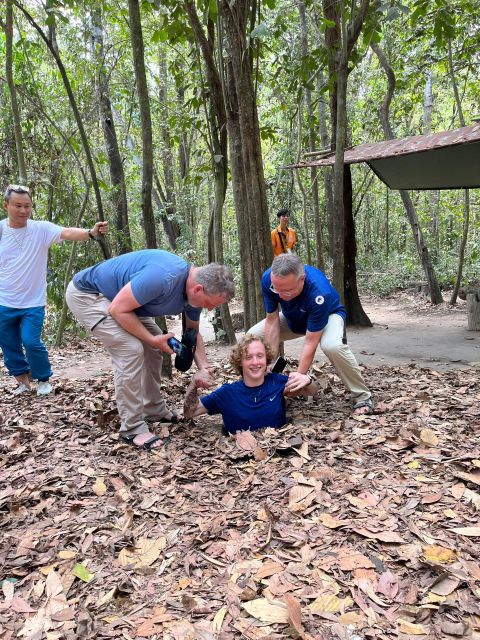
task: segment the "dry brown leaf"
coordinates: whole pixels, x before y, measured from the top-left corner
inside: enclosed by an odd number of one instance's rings
[[[325,612],[336,613],[344,609],[352,604],[353,600],[349,597],[341,599],[334,595],[322,594],[307,607],[314,613]]]
[[[437,563],[442,564],[447,564],[455,561],[457,556],[453,550],[449,549],[436,545],[428,545],[423,547],[423,554],[426,560]]]
[[[251,616],[263,622],[272,623],[289,623],[289,618],[288,611],[282,603],[275,601],[271,602],[264,598],[260,598],[241,604],[242,608]]]
[[[288,614],[289,623],[300,637],[304,635],[304,630],[302,624],[302,618],[301,607],[299,601],[292,595],[287,593],[284,598]]]
[[[462,527],[458,527],[450,529],[452,531],[458,534],[463,535],[469,537],[480,537],[480,525],[476,525],[478,526]]]
[[[306,509],[315,499],[315,492],[313,487],[302,485],[294,485],[289,492],[289,509],[294,512],[300,512]]]
[[[353,611],[342,614],[337,618],[340,624],[347,626],[363,626],[365,623],[365,617]]]
[[[472,473],[467,473],[459,471],[454,471],[454,475],[457,477],[469,482],[476,483],[474,484],[480,485],[480,470]]]
[[[355,569],[364,568],[366,569],[371,568],[375,568],[375,564],[364,555],[358,552],[353,552],[346,555],[340,555],[339,560],[339,564],[340,568],[344,571],[351,571]]]
[[[335,518],[328,513],[324,512],[318,518],[322,525],[326,527],[326,528],[335,529],[348,523],[346,521],[342,521]]]
[[[92,487],[93,492],[100,497],[102,496],[106,493],[107,489],[102,477],[98,477]]]
[[[472,503],[478,511],[479,509],[480,511],[480,494],[477,493],[472,490],[465,488],[463,495],[467,503]]]
[[[166,538],[163,536],[157,539],[141,538],[136,542],[135,547],[126,547],[121,550],[118,557],[122,567],[130,566],[136,568],[142,568],[147,567],[154,563],[159,557],[161,552],[166,546]]]
[[[441,596],[446,596],[451,594],[457,588],[460,583],[460,580],[451,576],[443,576],[432,586],[430,587],[430,591],[435,594]]]
[[[365,537],[372,539],[379,540],[384,542],[391,543],[405,544],[405,540],[403,540],[399,534],[393,531],[388,530],[377,532],[373,532],[367,529],[363,528],[354,528],[353,531]]]
[[[435,433],[435,432],[430,429],[421,429],[420,434],[420,438],[421,442],[430,446],[435,447],[439,444],[439,439]]]
[[[399,630],[403,633],[414,635],[427,635],[429,632],[429,628],[421,624],[416,624],[399,618],[396,623],[399,624]]]
[[[271,561],[267,561],[260,567],[254,575],[254,579],[259,580],[272,576],[283,571],[285,567],[282,563],[278,562]]]
[[[228,607],[224,606],[219,609],[215,615],[211,624],[212,632],[217,634],[221,632],[221,630],[225,616],[227,612],[227,608]]]
[[[391,599],[394,599],[398,593],[399,589],[399,581],[397,576],[390,571],[385,571],[387,572],[382,573],[378,580],[377,591],[381,593]]]

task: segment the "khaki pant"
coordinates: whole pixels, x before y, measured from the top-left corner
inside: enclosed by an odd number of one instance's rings
[[[115,395],[121,422],[120,433],[125,434],[139,434],[148,432],[147,420],[160,419],[169,413],[160,394],[161,369],[163,353],[147,345],[126,331],[108,314],[107,310],[111,302],[101,294],[93,294],[80,291],[70,281],[66,294],[66,300],[69,308],[82,325],[101,341],[111,357],[114,371]],[[152,318],[138,317],[153,336],[163,333]]]
[[[334,367],[338,375],[350,393],[353,403],[361,402],[372,396],[365,384],[357,362],[349,346],[343,343],[344,321],[342,317],[337,314],[331,314],[328,322],[322,333],[320,344],[321,349]],[[280,312],[279,316],[280,322],[280,341],[284,341],[299,338],[304,335],[294,333],[288,326],[285,316]],[[255,335],[264,336],[265,326],[265,319],[250,329],[247,333]]]

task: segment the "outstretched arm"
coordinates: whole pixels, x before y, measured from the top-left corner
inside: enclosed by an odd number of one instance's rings
[[[108,232],[108,222],[97,222],[92,229],[72,228],[63,228],[60,237],[62,240],[77,241],[86,241],[90,239],[97,239],[104,235]]]

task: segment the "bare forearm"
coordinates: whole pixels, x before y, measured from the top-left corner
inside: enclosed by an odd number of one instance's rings
[[[126,331],[146,344],[152,346],[156,346],[155,338],[146,328],[133,311],[125,312],[127,311],[111,311],[111,306],[108,310],[113,319]]]
[[[200,333],[198,333],[197,338],[195,354],[194,359],[198,369],[204,369],[208,368],[209,364],[207,359],[204,341]]]
[[[62,240],[75,241],[86,241],[90,239],[90,237],[88,233],[89,229],[75,228],[63,228],[61,235]]]
[[[321,332],[318,334],[309,334],[307,333],[302,351],[300,356],[299,363],[297,370],[300,373],[307,373],[314,359],[315,354],[321,337]]]
[[[280,325],[278,319],[269,323],[268,317],[265,324],[265,340],[270,346],[272,350],[274,358],[278,355],[280,339]]]

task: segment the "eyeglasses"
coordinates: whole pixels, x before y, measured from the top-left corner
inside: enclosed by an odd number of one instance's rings
[[[273,284],[271,284],[270,287],[270,291],[271,291],[276,294],[279,295],[287,297],[293,297],[295,294],[298,287],[298,283],[297,285],[294,289],[279,291],[274,288]]]
[[[272,292],[278,295],[286,297],[294,297],[299,291],[299,287],[301,283],[305,280],[305,275],[303,275],[298,278],[296,285],[292,288],[287,290],[277,290],[272,283],[269,288]]]
[[[4,198],[8,198],[12,192],[21,193],[26,193],[30,194],[30,190],[29,187],[23,185],[19,185],[9,184],[6,188],[4,196]]]

